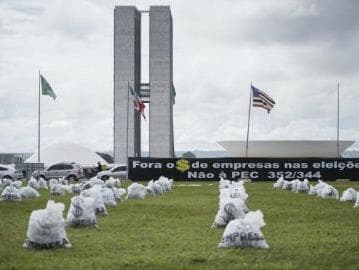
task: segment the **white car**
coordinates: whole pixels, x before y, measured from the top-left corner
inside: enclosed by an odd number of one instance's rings
[[[125,164],[117,164],[109,170],[101,171],[97,173],[97,178],[101,179],[102,180],[106,180],[110,178],[110,177],[117,178],[127,179],[127,165]]]
[[[14,180],[22,179],[23,177],[23,173],[10,166],[4,165],[0,165],[0,179],[6,178]]]

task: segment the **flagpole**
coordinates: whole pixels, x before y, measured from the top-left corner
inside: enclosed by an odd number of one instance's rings
[[[250,89],[250,96],[249,100],[248,117],[247,130],[246,145],[246,149],[245,156],[247,159],[248,155],[248,145],[249,135],[250,119],[251,114],[252,98],[252,81],[250,85],[251,86]]]
[[[337,88],[337,158],[341,157],[340,156],[339,147],[339,139],[340,133],[339,135],[340,121],[339,123],[340,119],[340,104],[339,100],[340,102],[339,91],[339,83],[338,81]]]
[[[128,139],[129,135],[128,133],[129,125],[128,121],[129,123],[129,91],[130,85],[128,80],[128,89],[127,93],[128,97],[127,98],[127,122],[126,120],[127,128],[127,134],[126,138],[127,142],[126,144],[127,150],[127,159],[126,163],[128,163],[128,144],[129,140]]]
[[[41,103],[40,104],[41,90],[41,76],[40,78],[41,74],[39,69],[39,78],[38,95],[38,159],[38,163],[40,163],[40,111],[41,113],[40,109],[40,105]]]

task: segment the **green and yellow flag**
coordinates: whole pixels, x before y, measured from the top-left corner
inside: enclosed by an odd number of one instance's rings
[[[41,83],[42,95],[47,95],[51,97],[55,100],[56,99],[56,95],[55,93],[48,82],[47,81],[41,74],[40,77]]]

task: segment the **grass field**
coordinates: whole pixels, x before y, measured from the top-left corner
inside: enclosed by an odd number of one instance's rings
[[[150,197],[143,200],[128,200],[118,206],[108,208],[109,215],[98,219],[99,229],[81,229],[67,228],[68,237],[73,247],[69,249],[41,250],[26,249],[22,247],[26,234],[28,221],[31,211],[35,209],[44,208],[49,197],[47,192],[43,192],[40,198],[26,200],[18,203],[0,202],[0,269],[183,269],[359,269],[359,209],[353,209],[353,203],[343,203],[333,200],[326,200],[304,194],[296,194],[290,191],[274,190],[271,183],[249,183],[245,184],[249,197],[248,206],[254,210],[259,208],[263,211],[266,224],[262,231],[270,246],[269,250],[249,249],[216,249],[224,229],[210,229],[218,207],[218,183],[201,183],[200,187],[177,186],[173,191],[162,196]],[[359,189],[359,183],[334,183],[341,192],[349,186]],[[70,195],[63,197],[55,197],[55,201],[63,201],[66,205],[65,216],[69,205]]]

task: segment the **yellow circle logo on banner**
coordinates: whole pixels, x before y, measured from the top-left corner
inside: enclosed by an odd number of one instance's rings
[[[181,159],[176,161],[176,169],[181,172],[183,173],[184,172],[190,169],[189,161],[185,159]]]

